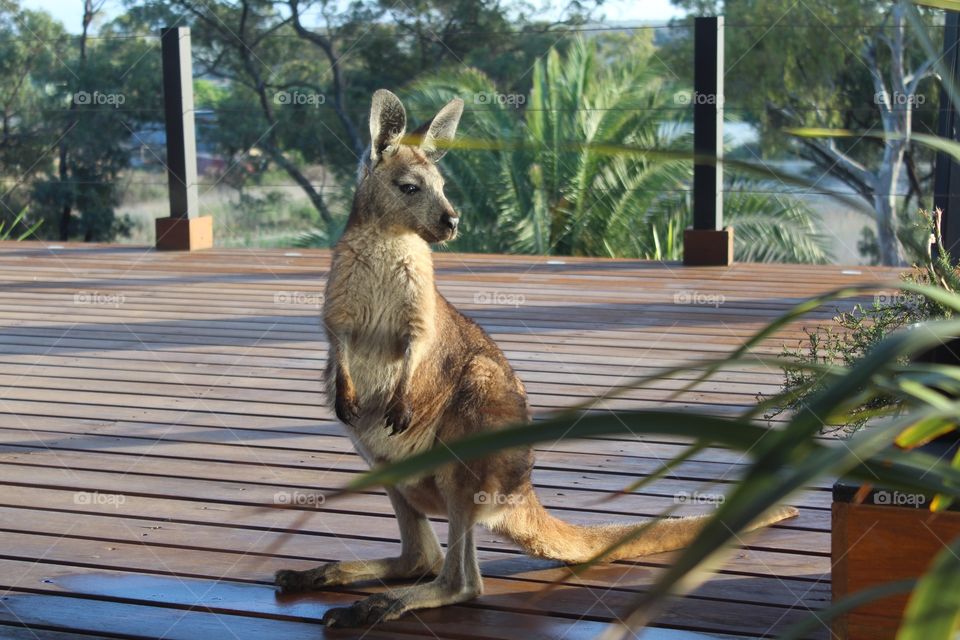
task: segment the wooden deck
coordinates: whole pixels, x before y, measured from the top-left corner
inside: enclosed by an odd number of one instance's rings
[[[307,568],[325,560],[397,554],[398,533],[385,495],[374,491],[320,506],[298,530],[289,529],[302,511],[262,508],[279,500],[310,501],[318,490],[338,488],[365,467],[320,399],[320,372],[326,356],[317,310],[330,255],[323,251],[217,250],[191,254],[162,254],[136,247],[0,243],[0,638],[317,639],[325,636],[319,621],[326,608],[351,602],[378,585],[286,598],[276,596],[270,577],[277,568]],[[497,338],[527,385],[537,413],[589,399],[609,386],[665,365],[728,351],[792,303],[842,284],[893,278],[892,270],[775,265],[696,268],[641,262],[443,254],[436,257],[441,290]],[[534,597],[543,585],[565,574],[556,564],[524,557],[511,545],[484,531],[477,537],[487,594],[468,604],[418,613],[368,631],[338,631],[329,638],[592,639],[672,560],[669,553],[595,568],[543,598]],[[689,638],[700,634],[769,637],[830,600],[830,495],[826,482],[797,496],[800,518],[753,536],[714,579],[690,596],[670,603],[645,638]],[[625,521],[656,514],[673,504],[678,493],[704,490],[705,481],[727,486],[738,474],[738,457],[722,449],[709,449],[641,493],[607,502],[601,500],[679,451],[681,440],[608,438],[540,446],[535,480],[545,505],[572,521]],[[743,408],[781,382],[777,370],[761,369],[723,375],[676,405],[724,413]],[[618,406],[657,407],[681,381],[665,381],[627,395]],[[799,325],[765,347],[770,354],[800,336]]]

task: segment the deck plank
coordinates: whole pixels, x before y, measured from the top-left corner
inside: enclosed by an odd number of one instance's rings
[[[291,599],[276,598],[268,578],[277,567],[305,568],[324,560],[396,554],[399,543],[395,523],[382,490],[322,503],[315,511],[268,508],[278,490],[316,495],[339,487],[365,468],[319,395],[326,348],[317,309],[329,264],[328,251],[217,250],[168,255],[125,245],[70,245],[52,250],[39,243],[0,243],[0,549],[0,637],[63,640],[94,637],[155,637],[320,638],[322,611],[383,587],[367,585]],[[536,416],[595,397],[609,387],[672,365],[723,355],[801,299],[844,285],[893,281],[890,268],[737,264],[727,268],[698,268],[625,260],[438,253],[435,257],[440,290],[496,338],[528,386]],[[531,596],[568,573],[557,564],[525,557],[512,545],[484,531],[477,538],[487,593],[475,602],[411,616],[377,629],[366,638],[593,638],[663,572],[676,553],[596,566],[544,599]],[[829,602],[829,483],[822,480],[793,497],[800,518],[749,536],[715,577],[685,598],[670,601],[643,639],[684,640],[692,635],[768,637]],[[652,473],[687,444],[682,438],[613,437],[540,444],[534,480],[546,506],[573,522],[637,521],[671,508],[680,492],[729,490],[746,462],[737,453],[711,446],[637,494],[606,500],[639,475]],[[757,365],[725,372],[672,405],[730,416],[781,385],[780,373]],[[696,375],[691,370],[629,392],[608,406],[631,408],[667,406],[670,394]],[[773,355],[802,338],[804,325],[832,317],[830,307],[768,339],[757,352]],[[82,501],[94,493],[122,497],[122,505]],[[708,505],[685,505],[680,513],[708,512]],[[441,540],[447,535],[442,518],[432,520]],[[690,302],[706,295],[720,304]]]

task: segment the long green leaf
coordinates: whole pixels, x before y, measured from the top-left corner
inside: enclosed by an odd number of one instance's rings
[[[837,129],[810,127],[785,129],[786,133],[800,137],[823,138],[859,138],[864,137],[884,140],[888,139],[899,140],[904,140],[908,138],[905,134],[888,132],[858,131],[846,129]],[[951,156],[955,159],[960,160],[960,143],[952,140],[934,135],[913,132],[909,136],[910,141],[916,142],[931,149],[945,153]]]
[[[844,446],[820,451],[815,455],[808,455],[795,467],[785,470],[761,464],[753,466],[748,474],[727,498],[691,545],[683,551],[656,583],[636,600],[631,608],[635,611],[626,621],[627,628],[634,630],[646,625],[655,613],[655,605],[670,596],[685,592],[701,583],[709,574],[705,569],[714,563],[718,553],[738,541],[738,533],[812,479],[826,475],[837,475],[856,465],[862,459],[870,457],[889,444],[895,435],[895,430],[879,429],[861,432]]]
[[[956,497],[942,493],[938,493],[934,498],[930,506],[931,511],[938,512],[946,510],[956,501]],[[952,468],[960,472],[960,449],[958,449],[953,458],[951,465]]]
[[[771,459],[781,459],[785,452],[794,452],[800,441],[814,433],[822,423],[820,416],[829,416],[832,406],[856,394],[857,389],[884,366],[905,354],[927,348],[952,335],[960,334],[960,321],[940,321],[925,324],[923,331],[901,331],[885,340],[855,366],[848,375],[812,398],[806,409],[792,418],[791,429],[773,433],[750,422],[664,411],[641,411],[619,414],[601,414],[582,416],[566,414],[545,422],[478,434],[453,443],[447,443],[418,455],[372,471],[351,483],[347,488],[354,490],[382,484],[392,484],[407,476],[425,472],[438,466],[456,460],[476,459],[505,448],[524,446],[565,437],[573,438],[620,433],[640,434],[663,433],[707,440],[763,456],[771,453]],[[757,446],[766,437],[767,443]],[[808,443],[809,447],[822,446]]]
[[[938,492],[960,497],[960,470],[952,468],[950,464],[921,450],[904,451],[896,448],[891,448],[847,471],[847,477],[873,483],[882,478],[884,484],[890,488],[934,494]],[[931,414],[925,414],[920,420],[926,419]],[[953,409],[955,415],[958,409]]]
[[[816,433],[835,406],[839,405],[867,385],[868,380],[902,357],[918,353],[945,342],[960,333],[960,321],[949,320],[928,322],[911,330],[901,330],[891,335],[877,345],[853,366],[848,374],[815,394],[798,413],[792,421],[792,426],[803,425],[794,431],[786,431],[776,439],[778,444]]]
[[[873,291],[897,289],[924,296],[948,309],[960,313],[960,297],[950,292],[937,287],[906,282],[890,283],[875,282],[838,288],[816,297],[804,301],[796,305],[749,338],[729,356],[731,360],[742,360],[745,354],[765,340],[769,338],[792,322],[830,302],[859,295]],[[671,395],[671,399],[675,398],[706,380],[723,365],[723,361],[717,360],[707,366],[703,374]]]
[[[669,435],[699,439],[731,447],[743,451],[749,451],[757,442],[769,433],[768,429],[744,421],[687,413],[653,410],[641,410],[614,414],[608,412],[586,415],[564,414],[547,421],[489,432],[483,432],[452,442],[443,443],[427,451],[386,466],[376,468],[352,481],[346,488],[354,491],[380,485],[391,485],[405,478],[427,472],[444,464],[481,458],[500,450],[565,439],[617,434],[637,435],[646,434]],[[823,448],[820,444],[811,443],[811,448]]]
[[[546,155],[553,156],[563,153],[578,152],[586,152],[605,155],[640,155],[648,159],[660,161],[689,161],[697,164],[724,167],[764,179],[775,180],[783,185],[809,189],[817,185],[815,181],[783,171],[776,170],[764,163],[717,157],[709,154],[698,154],[691,151],[675,150],[628,144],[618,144],[605,142],[557,141],[551,148],[552,153]],[[463,136],[453,140],[435,142],[439,148],[470,151],[516,151],[523,150],[533,152],[542,151],[542,146],[523,140],[487,139]],[[831,195],[835,199],[860,210],[865,210],[865,205],[860,199],[840,192]],[[402,144],[418,144],[420,137],[409,134],[402,139]]]
[[[949,11],[960,11],[960,0],[910,0],[916,5]]]
[[[664,477],[679,465],[689,460],[694,456],[700,453],[708,446],[704,441],[699,441],[685,448],[680,453],[664,463],[655,472],[640,478],[618,492],[608,495],[603,501],[613,500],[621,496],[635,492]]]
[[[924,445],[934,439],[952,431],[956,426],[955,420],[936,417],[918,423],[908,428],[897,437],[896,444],[901,447],[908,448],[912,448]]]
[[[11,236],[15,227],[23,221],[27,213],[27,208],[23,208],[20,212],[16,214],[8,226],[0,220],[0,240],[8,240]],[[23,241],[33,234],[42,225],[42,218],[27,229],[27,230],[14,238],[17,241]]]

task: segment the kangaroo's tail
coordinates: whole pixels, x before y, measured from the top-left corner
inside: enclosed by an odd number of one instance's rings
[[[523,494],[524,499],[503,512],[490,525],[493,530],[513,540],[531,555],[575,564],[585,562],[641,526],[636,524],[577,525],[565,522],[551,515],[541,504],[532,488]],[[667,518],[655,521],[641,536],[620,547],[604,559],[609,560],[643,556],[687,547],[701,530],[710,515],[677,518]],[[790,507],[779,507],[752,524],[747,530],[754,530],[798,515],[797,509]]]

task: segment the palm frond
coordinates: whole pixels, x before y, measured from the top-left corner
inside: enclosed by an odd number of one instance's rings
[[[497,100],[498,87],[480,71],[466,69],[444,72],[412,84],[408,101],[414,109],[430,112],[458,95],[479,108],[470,109],[462,127],[466,137],[492,142],[482,148],[466,148],[447,155],[443,161],[452,199],[462,211],[465,232],[453,247],[463,250],[522,253],[677,259],[681,252],[682,230],[692,222],[689,192],[692,179],[692,163],[682,157],[691,145],[690,135],[679,135],[662,81],[643,57],[598,63],[595,42],[579,39],[571,43],[563,56],[553,49],[533,67],[531,89],[521,110],[516,101]],[[819,218],[797,198],[784,193],[769,198],[753,192],[770,188],[761,179],[737,176],[725,206],[727,218],[736,228],[737,258],[744,261],[827,262],[826,239],[817,232]],[[647,152],[604,153],[603,145],[628,145],[634,148],[681,151],[670,159]]]

